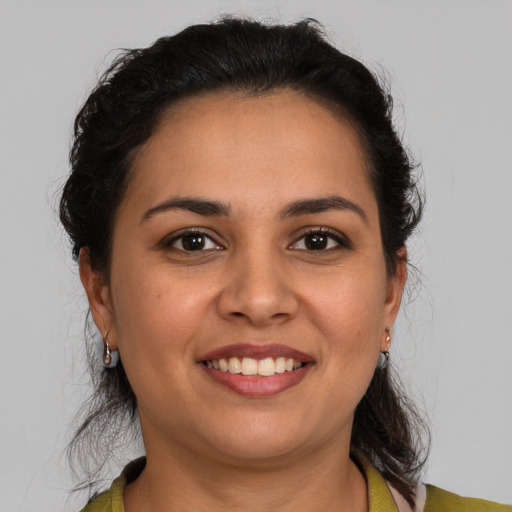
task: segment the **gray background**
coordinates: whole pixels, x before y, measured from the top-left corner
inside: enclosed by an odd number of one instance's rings
[[[512,3],[508,1],[270,1],[38,1],[0,1],[0,317],[1,358],[0,363],[0,512],[78,510],[80,503],[66,494],[71,482],[63,454],[71,420],[88,390],[81,355],[83,321],[86,308],[75,268],[54,212],[56,194],[67,169],[68,140],[74,115],[99,72],[113,56],[112,48],[145,46],[159,36],[227,12],[289,20],[310,16],[324,22],[335,44],[374,67],[379,62],[389,73],[398,105],[397,118],[415,155],[423,161],[428,207],[420,235],[412,241],[411,258],[424,274],[400,320],[392,355],[422,408],[428,413],[433,427],[433,448],[425,480],[462,494],[512,502],[512,238],[511,234],[512,206]]]

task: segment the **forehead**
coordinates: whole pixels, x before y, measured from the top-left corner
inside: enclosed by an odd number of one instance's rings
[[[262,201],[281,197],[283,201],[302,196],[318,196],[339,193],[359,201],[361,195],[374,197],[370,186],[365,154],[357,131],[351,122],[336,112],[298,92],[281,91],[257,96],[238,93],[216,93],[184,100],[168,109],[162,117],[154,133],[136,155],[132,167],[133,176],[127,194],[130,201],[158,202],[170,195],[206,195],[230,202],[235,197]]]

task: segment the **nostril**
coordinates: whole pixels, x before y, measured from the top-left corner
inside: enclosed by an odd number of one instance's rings
[[[226,320],[237,322],[247,322],[259,326],[267,325],[268,323],[281,322],[293,318],[298,308],[295,294],[276,281],[270,283],[265,280],[260,283],[256,282],[256,275],[251,282],[235,276],[230,284],[219,293],[216,304],[218,313]]]

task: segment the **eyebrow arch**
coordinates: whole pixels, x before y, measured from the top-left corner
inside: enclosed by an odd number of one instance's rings
[[[326,196],[328,197],[320,198],[302,199],[291,203],[286,206],[282,212],[281,217],[284,218],[294,217],[303,215],[319,213],[331,210],[351,211],[359,215],[366,224],[369,222],[363,209],[355,203],[347,199],[340,196]]]
[[[230,206],[220,202],[200,198],[184,197],[173,197],[151,208],[144,213],[141,218],[140,224],[158,214],[177,209],[190,211],[190,212],[205,216],[228,216],[230,212]]]

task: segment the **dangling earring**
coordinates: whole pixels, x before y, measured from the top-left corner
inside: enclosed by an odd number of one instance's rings
[[[391,343],[391,336],[390,329],[386,327],[386,329],[385,329],[387,333],[386,340],[387,346],[386,350],[380,352],[379,357],[378,364],[378,368],[384,368],[387,366],[389,359],[389,350]]]
[[[118,351],[111,351],[108,342],[105,337],[103,340],[103,356],[102,360],[104,368],[112,368],[116,366],[118,361]]]
[[[104,347],[103,356],[103,363],[106,367],[110,366],[112,360],[109,346],[108,341],[104,340],[103,343],[103,349]]]

